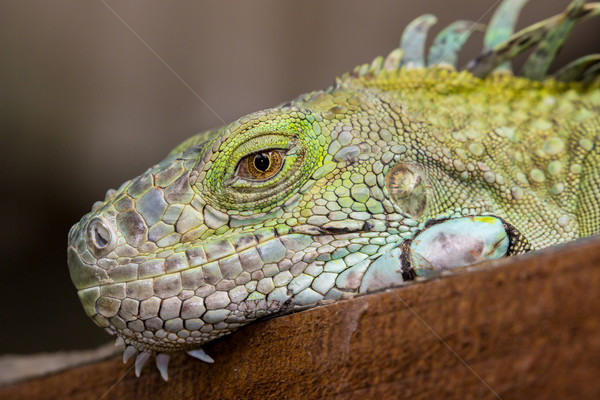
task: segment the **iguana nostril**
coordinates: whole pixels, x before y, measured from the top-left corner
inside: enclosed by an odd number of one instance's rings
[[[88,233],[87,237],[88,247],[95,255],[103,255],[109,251],[112,247],[113,235],[110,229],[105,222],[99,219],[93,219],[88,226]]]
[[[102,248],[106,247],[110,238],[110,236],[108,232],[102,227],[98,225],[97,225],[93,227],[93,235],[94,235],[93,239],[97,247]]]

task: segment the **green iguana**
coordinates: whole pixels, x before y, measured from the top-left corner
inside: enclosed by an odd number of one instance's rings
[[[69,233],[68,265],[86,314],[125,345],[124,361],[137,354],[135,365],[138,376],[145,362],[154,354],[160,374],[166,379],[169,353],[182,350],[207,362],[213,361],[199,346],[260,318],[393,286],[446,269],[533,250],[600,232],[600,54],[580,58],[548,77],[549,66],[575,23],[600,14],[600,4],[574,0],[565,12],[512,34],[517,15],[526,0],[504,0],[490,22],[484,38],[484,52],[461,71],[456,70],[457,52],[475,25],[462,20],[450,25],[436,37],[425,63],[424,44],[428,28],[436,21],[430,14],[417,19],[406,28],[399,48],[336,79],[333,87],[304,95],[279,107],[253,113],[219,129],[194,136],[173,150],[166,159],[106,195]],[[535,45],[519,77],[511,73],[510,59]]]

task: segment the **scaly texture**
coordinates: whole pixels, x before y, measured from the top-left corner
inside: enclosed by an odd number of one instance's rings
[[[486,34],[486,51],[463,71],[455,71],[456,45],[461,46],[470,32],[464,20],[450,26],[436,38],[426,68],[423,47],[426,32],[436,19],[428,15],[412,23],[403,36],[401,48],[341,76],[332,88],[303,95],[288,104],[251,114],[223,128],[191,137],[159,164],[107,194],[70,232],[68,254],[70,272],[85,310],[95,322],[126,344],[125,359],[137,354],[136,374],[154,351],[160,373],[167,379],[168,351],[187,350],[193,356],[209,362],[213,360],[197,347],[262,317],[401,284],[417,275],[428,276],[444,269],[533,250],[597,233],[600,229],[600,98],[597,57],[588,57],[562,69],[555,79],[542,77],[573,24],[598,13],[599,5],[575,0],[564,13],[510,36],[518,7],[503,7]],[[537,45],[521,78],[511,75],[509,60],[529,46]]]

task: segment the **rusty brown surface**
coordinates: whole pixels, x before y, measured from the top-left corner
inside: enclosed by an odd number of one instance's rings
[[[162,381],[154,367],[146,366],[140,379],[136,379],[129,365],[123,365],[118,357],[0,388],[0,398],[5,399],[229,399],[318,399],[420,399],[443,398],[447,399],[600,398],[600,241],[596,238],[501,262],[440,279],[374,294],[255,324],[205,349],[216,359],[216,364],[208,365],[181,354],[172,357],[167,384]]]

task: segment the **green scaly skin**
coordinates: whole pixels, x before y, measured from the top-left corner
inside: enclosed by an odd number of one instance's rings
[[[491,74],[482,79],[450,67],[404,68],[377,61],[343,76],[329,89],[304,95],[285,105],[251,114],[223,128],[191,137],[159,164],[107,194],[69,233],[69,269],[87,315],[140,352],[167,352],[193,349],[262,317],[403,283],[417,266],[400,260],[420,231],[465,216],[474,216],[474,228],[502,220],[501,238],[506,242],[501,254],[483,254],[480,260],[537,249],[600,232],[600,90],[597,84],[586,85],[577,82],[535,81],[505,73]],[[272,148],[284,154],[282,168],[271,178],[261,181],[246,179],[240,171],[241,159]]]

